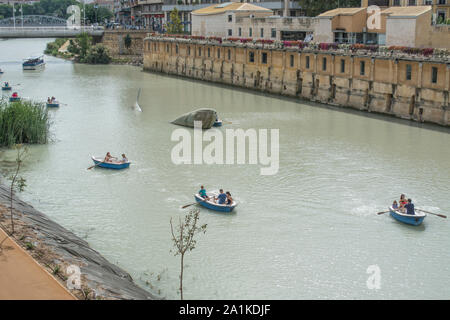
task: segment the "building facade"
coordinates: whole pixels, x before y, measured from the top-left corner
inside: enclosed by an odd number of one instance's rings
[[[328,11],[319,15],[315,29],[314,38],[315,42],[334,43],[362,44],[394,46],[445,48],[450,48],[450,26],[436,26],[432,25],[432,6],[392,6],[381,8],[380,15],[377,17],[371,11],[366,8],[340,8]]]
[[[371,5],[375,5],[388,7],[401,6],[405,7],[412,6],[432,6],[433,18],[436,24],[442,24],[447,23],[450,18],[450,0],[361,0],[361,6],[366,7]]]

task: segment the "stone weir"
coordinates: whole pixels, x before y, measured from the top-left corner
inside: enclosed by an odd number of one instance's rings
[[[157,295],[149,292],[137,286],[129,274],[117,266],[109,262],[96,251],[91,248],[87,242],[53,221],[30,205],[14,197],[13,203],[15,222],[15,232],[14,237],[17,243],[24,247],[42,267],[55,275],[57,279],[79,299],[131,299],[135,300],[160,299]],[[6,187],[0,184],[0,221],[3,226],[8,225],[7,230],[10,230],[9,220],[10,190]],[[81,272],[78,283],[77,287],[77,267]],[[73,284],[68,286],[68,279]]]
[[[333,105],[386,114],[418,122],[428,122],[446,126],[450,125],[449,91],[450,85],[450,67],[449,52],[445,50],[396,47],[382,47],[359,45],[307,44],[299,42],[273,42],[266,40],[207,38],[209,39],[165,37],[151,35],[144,39],[144,70],[158,72],[221,83]]]

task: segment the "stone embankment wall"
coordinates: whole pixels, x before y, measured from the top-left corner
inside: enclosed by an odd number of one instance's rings
[[[132,30],[106,30],[100,42],[106,47],[107,47],[111,55],[115,59],[123,59],[135,63],[142,63],[143,53],[143,42],[144,38],[148,35],[148,31]],[[128,33],[132,39],[130,48],[126,48],[124,40]]]
[[[340,50],[299,49],[290,47],[284,48],[279,45],[231,43],[217,41],[171,38],[153,36],[144,39],[144,70],[153,71],[210,81],[229,84],[266,92],[301,98],[337,106],[349,107],[370,112],[382,113],[416,121],[434,123],[446,126],[450,125],[449,89],[450,85],[450,61],[446,55],[428,57],[409,54],[377,53],[361,50],[355,52]]]

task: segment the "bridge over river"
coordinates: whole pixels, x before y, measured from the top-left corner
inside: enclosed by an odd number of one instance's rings
[[[0,38],[47,38],[70,37],[74,37],[83,32],[85,32],[94,37],[100,37],[103,35],[104,31],[103,27],[87,26],[80,26],[68,25],[67,20],[55,17],[35,15],[31,15],[27,16],[10,18],[0,20]]]

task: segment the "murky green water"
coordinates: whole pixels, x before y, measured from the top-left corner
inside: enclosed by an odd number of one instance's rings
[[[21,85],[16,88],[22,96],[42,100],[52,95],[68,105],[52,111],[52,142],[46,146],[32,146],[23,173],[29,186],[22,197],[56,221],[88,240],[92,247],[131,273],[138,284],[147,287],[146,281],[168,298],[177,298],[179,260],[168,251],[172,248],[169,219],[183,214],[180,207],[193,201],[192,193],[203,183],[209,190],[221,187],[231,191],[240,204],[235,213],[226,216],[201,209],[201,222],[208,224],[207,234],[198,237],[198,247],[186,257],[185,297],[199,299],[356,299],[450,298],[450,228],[449,221],[429,215],[421,227],[410,227],[397,222],[387,215],[376,216],[404,191],[413,198],[417,206],[439,213],[450,214],[450,138],[448,130],[437,130],[358,113],[343,112],[221,86],[142,72],[139,68],[127,66],[86,66],[48,57],[45,70],[38,72],[22,72],[20,60],[43,49],[49,40],[39,39],[0,41],[0,65],[5,71],[0,80]],[[232,124],[221,129],[280,128],[280,170],[276,176],[261,176],[256,165],[213,166],[173,165],[169,154],[175,143],[169,139],[175,127],[169,121],[197,107],[213,107]],[[115,172],[100,169],[86,170],[91,164],[90,155],[104,155],[108,150],[117,156],[124,151],[133,163],[129,171]],[[369,290],[366,284],[369,265],[378,265],[381,271],[381,290]],[[140,103],[143,113],[132,110],[138,88],[142,88]],[[10,151],[0,151],[4,173],[7,159],[14,159]]]

